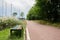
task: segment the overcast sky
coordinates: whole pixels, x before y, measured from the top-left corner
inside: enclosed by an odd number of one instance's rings
[[[18,14],[22,11],[24,12],[26,18],[26,15],[31,7],[32,7],[35,2],[35,0],[3,0],[3,9],[2,6],[2,0],[0,0],[0,16],[2,16],[2,9],[3,11],[3,15],[4,17],[6,13],[7,16],[10,16],[11,15],[11,3],[12,5],[12,9],[13,7],[12,12],[12,13],[15,12],[19,13]]]

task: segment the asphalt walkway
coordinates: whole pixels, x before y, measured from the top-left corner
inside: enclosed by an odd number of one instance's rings
[[[29,32],[30,38],[30,40],[60,40],[60,29],[49,26],[45,25],[42,25],[31,21],[27,21],[27,27]]]

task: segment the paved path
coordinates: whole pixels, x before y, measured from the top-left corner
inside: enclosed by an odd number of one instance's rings
[[[48,26],[39,24],[31,21],[27,21],[27,26],[30,36],[31,40],[60,40],[60,29]]]

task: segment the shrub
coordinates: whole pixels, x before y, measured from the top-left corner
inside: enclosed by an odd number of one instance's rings
[[[21,24],[21,22],[15,18],[0,18],[0,28],[3,27],[4,28],[8,26],[13,26]]]

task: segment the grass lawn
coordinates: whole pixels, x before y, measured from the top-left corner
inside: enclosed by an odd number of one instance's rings
[[[23,33],[21,37],[18,37],[14,35],[15,36],[11,36],[10,33],[10,28],[7,28],[1,31],[0,32],[0,40],[24,40],[24,33]],[[26,23],[25,20],[23,23],[25,24],[21,24],[23,25],[23,32],[25,31]],[[24,22],[25,22],[25,23],[24,23]]]
[[[48,25],[60,28],[60,23],[52,23],[47,21],[41,20],[33,20],[36,22],[44,25]]]
[[[0,32],[0,40],[23,40],[23,36],[21,37],[14,36],[10,36],[10,30],[11,29],[7,28],[1,31]]]
[[[0,32],[0,40],[7,40],[9,36],[9,29],[5,29],[1,31]]]

